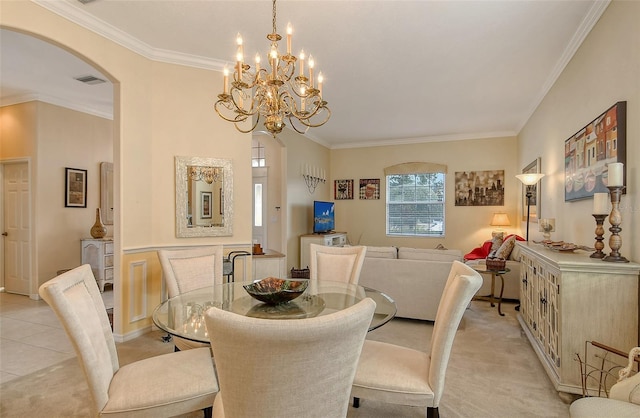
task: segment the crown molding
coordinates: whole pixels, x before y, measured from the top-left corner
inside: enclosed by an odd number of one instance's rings
[[[58,106],[83,113],[89,114],[95,116],[110,120],[113,120],[113,110],[104,110],[70,101],[63,98],[40,94],[26,94],[24,95],[20,95],[5,97],[0,100],[0,107],[10,106],[33,101],[38,101]]]
[[[226,64],[230,66],[229,62],[225,61],[160,49],[156,49],[121,30],[85,12],[81,8],[74,6],[68,2],[62,1],[31,0],[36,4],[72,22],[144,57],[154,61],[180,65],[191,67],[218,71],[222,72]]]

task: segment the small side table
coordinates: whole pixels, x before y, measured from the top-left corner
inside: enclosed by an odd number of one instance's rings
[[[498,303],[498,312],[500,316],[506,315],[501,311],[501,307],[502,299],[504,288],[504,279],[503,274],[510,272],[510,268],[506,268],[498,270],[493,269],[489,269],[484,265],[479,265],[472,268],[480,274],[486,275],[491,274],[491,291],[490,295],[486,296],[478,296],[473,299],[478,300],[485,300],[490,302],[492,307],[495,306],[496,299],[495,294],[495,279],[497,275],[501,280],[501,286],[499,298],[497,299]]]

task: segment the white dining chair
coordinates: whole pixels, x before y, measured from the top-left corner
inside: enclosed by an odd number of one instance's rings
[[[427,417],[439,417],[438,408],[444,389],[446,371],[455,335],[463,315],[473,296],[482,284],[482,278],[478,272],[458,261],[453,262],[439,305],[434,324],[429,350],[425,352],[391,344],[370,340],[365,341],[354,380],[352,395],[354,399],[354,407],[358,407],[360,398],[373,399],[383,402],[427,408]]]
[[[353,284],[358,284],[366,252],[366,246],[351,246],[339,247],[319,245],[311,243],[310,246],[310,281],[325,280],[345,282]]]
[[[39,287],[39,294],[51,307],[62,324],[72,343],[88,384],[91,396],[94,416],[121,417],[169,417],[204,409],[206,417],[211,417],[212,405],[219,389],[209,348],[201,348],[157,356],[120,366],[114,338],[102,298],[90,266],[86,264],[53,278]]]
[[[204,315],[216,364],[221,391],[214,404],[213,414],[217,418],[225,417],[232,418],[246,417],[257,418],[332,418],[345,417],[347,413],[351,388],[357,362],[376,305],[372,299],[367,298],[350,307],[327,315],[303,319],[262,319],[243,316],[211,307]]]
[[[168,297],[171,298],[192,290],[223,283],[223,245],[216,245],[174,250],[159,250],[158,255],[167,289]],[[210,346],[208,344],[192,341],[181,337],[173,336],[174,343],[176,351]]]

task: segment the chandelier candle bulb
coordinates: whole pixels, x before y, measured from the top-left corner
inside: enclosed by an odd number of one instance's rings
[[[319,96],[322,97],[323,78],[323,76],[322,72],[319,72],[318,77],[318,84]]]
[[[623,186],[623,163],[608,163],[608,186],[616,187]]]
[[[310,54],[309,56],[308,62],[309,70],[309,85],[312,89],[314,86],[314,78],[313,74],[314,68],[315,63],[313,58]]]
[[[223,70],[223,94],[228,94],[228,83],[229,71],[227,67],[225,66]]]
[[[259,78],[260,67],[260,64],[261,58],[259,53],[256,53],[255,58],[255,68],[256,74]]]
[[[596,215],[608,214],[608,203],[609,197],[608,193],[594,193],[594,199],[593,214]]]
[[[304,65],[305,55],[304,50],[301,50],[301,51],[299,55],[299,74],[300,76],[304,76]]]
[[[291,55],[291,47],[292,35],[292,31],[293,31],[291,23],[289,22],[287,26],[287,54],[290,55]]]

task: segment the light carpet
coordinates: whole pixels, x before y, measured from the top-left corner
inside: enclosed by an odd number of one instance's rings
[[[446,418],[479,417],[568,417],[569,406],[560,397],[553,387],[517,321],[513,304],[502,304],[506,317],[499,317],[496,308],[491,308],[488,303],[474,301],[466,312],[454,342],[446,379],[445,391],[439,408],[441,416]],[[71,359],[51,367],[0,385],[0,417],[36,416],[41,417],[85,417],[90,415],[90,401],[87,385],[77,360]],[[432,323],[398,318],[369,334],[368,338],[426,350],[431,335]],[[164,333],[156,331],[117,346],[121,364],[172,351],[174,346],[160,341]],[[425,409],[383,403],[363,398],[358,409],[349,406],[349,418],[416,418],[425,416]],[[200,417],[202,412],[195,412],[182,418]]]

